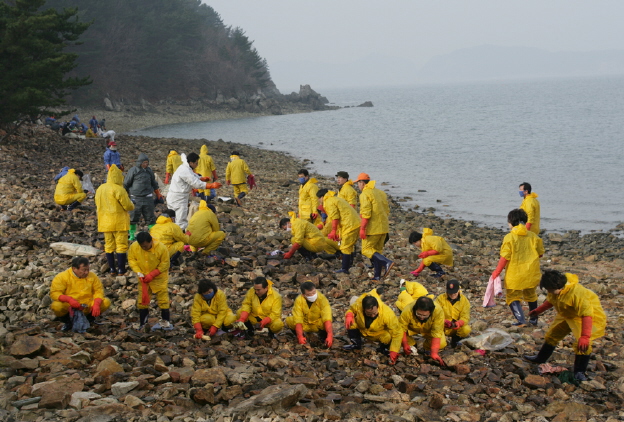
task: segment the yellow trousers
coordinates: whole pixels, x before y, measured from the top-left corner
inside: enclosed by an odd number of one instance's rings
[[[506,289],[506,300],[507,306],[515,301],[521,301],[523,300],[527,302],[533,302],[539,300],[536,291],[536,287],[532,288],[520,290]]]
[[[566,321],[561,321],[552,324],[546,334],[544,339],[546,343],[552,346],[557,346],[560,341],[573,331],[571,329]],[[587,355],[591,354],[592,350],[592,340],[590,337],[590,342],[588,347],[586,351],[581,353],[578,349],[578,338],[575,338],[576,341],[573,344],[573,349],[575,354],[580,355]]]
[[[59,205],[69,205],[76,201],[81,202],[83,202],[86,198],[86,194],[82,192],[74,194],[55,195],[54,198],[55,202]]]
[[[105,244],[105,253],[126,253],[128,249],[128,231],[119,231],[115,232],[104,232]]]
[[[203,254],[207,255],[218,248],[225,238],[226,234],[222,231],[217,231],[209,234],[207,238],[205,238],[196,244],[191,245],[194,249],[204,248]]]
[[[305,332],[317,332],[326,328],[324,328],[324,324],[320,319],[318,322],[311,324],[307,324],[303,323],[302,325],[304,333]],[[291,330],[295,330],[296,325],[294,321],[294,317],[290,316],[285,319],[286,324]]]
[[[155,293],[159,309],[169,309],[170,305],[169,300],[168,290],[169,289],[165,288]],[[138,288],[137,309],[148,309],[150,304],[142,305],[141,303],[143,283],[138,282]],[[154,294],[154,293],[148,283],[149,294]]]
[[[382,253],[385,242],[386,237],[386,233],[382,234],[372,235],[367,235],[365,239],[362,240],[362,254],[370,259],[376,253]],[[358,233],[359,236],[359,230]]]
[[[67,303],[59,301],[53,301],[50,307],[53,312],[55,316],[60,317],[68,314],[70,305]],[[103,312],[107,310],[110,306],[111,302],[108,298],[104,298],[100,306],[100,311]],[[83,309],[83,313],[88,316],[91,312],[91,309],[93,305],[93,300],[91,300],[87,307]]]
[[[425,350],[430,350],[432,342],[433,337],[428,334],[421,334],[424,340],[424,344],[423,346]],[[416,343],[415,339],[411,336],[421,333],[410,330],[408,330],[407,335],[408,344],[411,346],[415,345]],[[440,350],[444,349],[447,345],[446,337],[442,336],[440,339]]]
[[[281,319],[276,321],[271,321],[271,323],[266,326],[271,332],[275,334],[281,332],[284,326],[284,322]],[[248,320],[253,326],[263,320],[259,316],[250,314]],[[239,309],[237,312],[236,319],[239,319],[241,311]]]
[[[200,321],[204,329],[208,329],[215,324],[216,319],[215,315],[209,313],[205,313],[200,316]],[[223,327],[228,327],[232,325],[237,319],[233,312],[230,311],[226,316],[223,322]],[[220,328],[222,327],[217,327]]]
[[[170,245],[167,246],[169,254],[169,257],[171,257],[177,252],[182,252],[184,249],[184,242],[175,242]]]
[[[466,324],[464,325],[458,329],[445,329],[444,331],[445,335],[451,336],[456,335],[459,337],[463,338],[468,337],[468,336],[471,332],[472,331],[470,326]]]
[[[234,196],[237,197],[238,197],[240,193],[248,193],[248,187],[246,183],[242,183],[244,184],[233,184],[232,186],[234,190]]]
[[[348,232],[344,233],[341,232],[340,250],[343,254],[349,255],[354,252],[356,242],[359,237],[359,229]]]

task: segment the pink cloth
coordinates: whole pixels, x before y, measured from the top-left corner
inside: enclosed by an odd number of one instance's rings
[[[490,277],[486,290],[483,302],[483,307],[492,307],[496,306],[495,297],[502,297],[503,293],[501,280],[499,276],[495,278]]]

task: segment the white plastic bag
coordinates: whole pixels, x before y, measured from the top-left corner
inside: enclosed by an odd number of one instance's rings
[[[187,221],[190,221],[192,216],[199,210],[199,201],[191,200],[191,201],[188,208]]]
[[[505,331],[497,328],[489,328],[482,333],[482,334],[463,340],[461,344],[465,344],[474,349],[491,350],[500,350],[510,345],[513,341],[512,337]]]
[[[87,191],[91,194],[95,194],[95,190],[93,185],[89,174],[85,174],[82,178],[82,188]]]
[[[66,242],[58,242],[50,244],[50,247],[58,253],[63,255],[78,256],[96,256],[102,253],[102,251],[96,248],[90,246],[70,243]]]

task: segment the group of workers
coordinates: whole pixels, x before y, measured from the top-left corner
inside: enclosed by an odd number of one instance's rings
[[[166,209],[156,220],[153,201],[162,198],[147,156],[143,153],[124,178],[117,163],[107,164],[109,178],[97,189],[98,230],[104,233],[106,254],[111,273],[125,275],[127,262],[137,275],[139,320],[136,328],[143,329],[148,322],[150,294],[154,294],[162,317],[151,329],[171,329],[167,284],[169,267],[175,265],[182,251],[204,249],[205,255],[217,248],[225,238],[212,205],[208,204],[220,187],[214,163],[205,144],[199,154],[180,155],[172,149],[167,159],[165,183],[170,184]],[[541,272],[538,260],[545,252],[539,234],[539,203],[528,182],[520,185],[522,205],[508,214],[510,233],[505,236],[500,252],[501,258],[491,278],[496,279],[505,268],[507,301],[520,326],[526,323],[520,300],[528,301],[530,322],[537,326],[537,316],[554,306],[558,315],[546,335],[544,345],[538,355],[524,357],[532,362],[545,362],[559,342],[572,331],[578,341],[574,348],[577,358],[574,370],[576,379],[584,380],[593,340],[604,335],[606,318],[595,293],[579,285],[577,276],[551,271]],[[298,175],[300,183],[298,209],[279,221],[280,228],[291,232],[291,248],[283,257],[290,260],[297,251],[308,261],[321,252],[340,256],[342,263],[338,273],[348,274],[354,262],[357,239],[361,239],[361,251],[372,263],[374,282],[386,278],[395,263],[382,254],[389,237],[389,207],[386,195],[366,173],[361,173],[355,182],[350,181],[348,173],[341,171],[336,175],[338,192],[320,188],[307,170],[301,169]],[[446,282],[446,292],[434,299],[423,285],[415,281],[405,281],[396,302],[400,317],[384,302],[381,288],[364,293],[352,303],[344,318],[345,326],[350,342],[344,350],[362,349],[363,338],[379,342],[379,351],[388,355],[392,365],[396,362],[401,348],[406,356],[415,351],[414,334],[423,336],[425,353],[444,366],[438,351],[447,346],[446,335],[450,337],[453,348],[470,333],[470,303],[460,290],[460,283],[453,279]],[[253,282],[236,314],[228,307],[225,293],[209,280],[200,280],[191,311],[191,318],[197,339],[214,336],[221,330],[229,330],[238,336],[251,336],[262,330],[273,336],[283,329],[281,296],[270,280],[259,276]],[[93,319],[111,304],[102,295],[101,283],[83,260],[73,260],[72,268],[54,278],[51,291],[53,312],[65,322],[64,329],[70,329],[69,308],[81,307]],[[301,292],[285,322],[300,344],[307,343],[306,333],[315,333],[328,348],[333,344],[332,309],[327,298],[310,282],[300,285]],[[411,232],[408,242],[420,249],[420,266],[410,274],[417,278],[427,266],[439,278],[446,274],[441,265],[453,267],[453,252],[448,243],[427,227],[421,232]],[[59,180],[55,197],[57,203],[71,210],[84,199],[80,184],[81,171],[71,169]],[[226,170],[226,183],[233,186],[237,205],[242,205],[251,171],[238,152],[233,151]],[[202,198],[198,211],[187,221],[189,196],[194,193]],[[548,291],[548,300],[537,307],[537,284]],[[136,226],[142,214],[150,230],[136,234]],[[354,185],[360,189],[359,201]],[[135,242],[128,248],[128,239]]]

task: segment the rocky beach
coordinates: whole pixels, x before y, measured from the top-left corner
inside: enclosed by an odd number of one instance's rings
[[[378,421],[556,421],[616,421],[624,419],[624,335],[619,329],[624,322],[624,240],[613,233],[545,233],[542,267],[576,273],[583,285],[597,293],[608,316],[606,335],[595,343],[587,381],[576,385],[563,382],[554,374],[539,374],[537,366],[522,360],[522,355],[533,354],[541,345],[554,311],[546,312],[537,326],[513,327],[511,313],[501,298],[495,308],[481,307],[487,281],[498,260],[503,231],[459,220],[439,218],[430,210],[407,210],[401,207],[401,198],[391,198],[390,238],[385,250],[396,265],[382,284],[374,284],[361,257],[349,274],[333,274],[340,261],[319,259],[307,263],[299,254],[287,261],[270,252],[288,249],[290,237],[278,229],[278,220],[297,208],[297,170],[311,164],[278,152],[257,149],[223,140],[156,139],[118,134],[150,125],[187,121],[179,109],[166,118],[140,113],[107,117],[108,127],[118,132],[116,139],[126,171],[134,164],[140,151],[148,154],[152,169],[163,178],[168,149],[190,153],[207,144],[221,182],[231,150],[239,150],[258,180],[258,189],[250,192],[242,209],[225,202],[217,203],[217,215],[227,236],[218,253],[223,260],[186,253],[183,264],[169,275],[173,332],[137,332],[130,327],[139,318],[136,309],[136,277],[107,276],[102,234],[97,232],[97,220],[93,198],[73,212],[61,212],[53,202],[54,176],[65,165],[90,174],[96,188],[104,180],[104,139],[67,139],[41,126],[25,127],[6,144],[1,145],[0,210],[0,419],[7,421],[259,421],[373,420]],[[412,280],[418,252],[406,242],[410,232],[428,227],[448,241],[454,251],[455,265],[442,280],[431,277],[426,269],[418,280],[435,296],[444,292],[444,280],[458,279],[472,307],[471,324],[474,336],[491,327],[508,332],[514,342],[502,349],[479,354],[465,345],[439,353],[449,366],[440,368],[424,355],[401,356],[394,367],[369,342],[361,351],[345,352],[344,314],[352,297],[381,286],[384,301],[394,309],[401,279]],[[194,339],[189,313],[198,279],[209,278],[228,294],[228,304],[235,312],[255,276],[271,278],[284,299],[283,317],[288,316],[302,281],[312,281],[328,298],[333,306],[335,343],[328,351],[310,334],[310,345],[299,345],[287,328],[274,339],[259,335],[248,341],[224,334],[207,341]],[[57,241],[94,246],[103,252],[91,259],[91,268],[101,279],[112,305],[98,325],[84,334],[60,333],[61,323],[53,320],[48,293],[53,277],[70,266],[71,257],[57,254],[48,246]],[[570,335],[559,346],[548,363],[570,369],[574,358]],[[333,178],[315,174],[321,187],[336,188]],[[231,189],[223,186],[218,195],[231,196]],[[156,321],[157,309],[151,308],[152,323]],[[81,110],[83,119],[93,111]],[[245,115],[225,114],[219,118]]]

